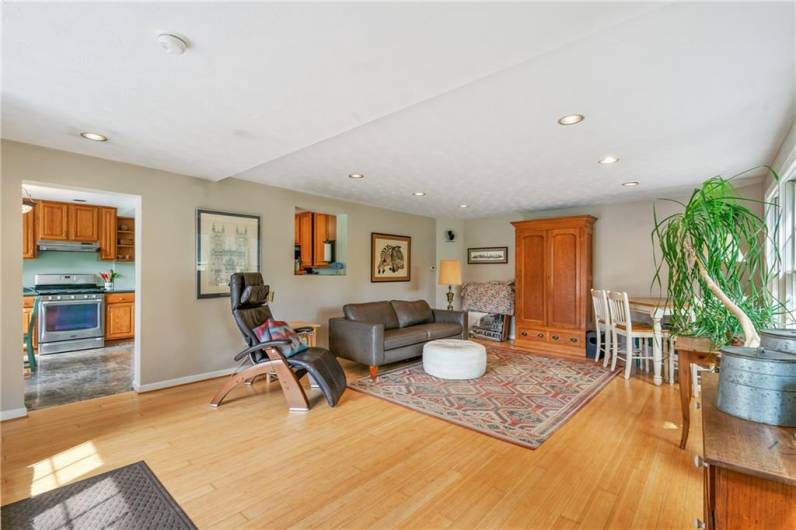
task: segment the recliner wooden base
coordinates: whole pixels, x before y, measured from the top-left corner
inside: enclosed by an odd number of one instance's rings
[[[275,372],[291,412],[307,412],[310,408],[309,400],[294,373],[286,363],[280,359],[259,363],[231,376],[210,402],[210,406],[218,407],[229,392],[239,384],[252,382],[257,377]]]

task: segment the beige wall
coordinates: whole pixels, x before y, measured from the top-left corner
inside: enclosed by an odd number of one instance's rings
[[[145,385],[233,367],[232,356],[242,348],[242,340],[231,318],[228,298],[200,300],[195,299],[195,210],[199,207],[261,215],[262,272],[275,291],[274,314],[281,319],[305,319],[323,323],[320,342],[326,344],[327,318],[340,314],[343,303],[394,298],[421,298],[435,300],[435,221],[431,218],[404,214],[232,179],[217,183],[151,169],[17,143],[2,142],[2,207],[0,211],[2,240],[0,260],[0,317],[2,412],[23,407],[21,340],[21,181],[26,180],[137,195],[141,195],[140,299],[140,384]],[[292,272],[293,216],[295,206],[348,215],[348,275],[336,277],[294,276]],[[370,231],[412,235],[412,281],[407,283],[369,283]]]
[[[508,265],[468,265],[465,269],[465,281],[505,280],[514,278],[514,231],[510,221],[587,214],[599,218],[594,227],[594,287],[626,291],[632,295],[643,296],[658,295],[657,287],[651,294],[650,288],[655,269],[650,236],[653,226],[653,200],[638,201],[534,212],[494,218],[466,220],[464,230],[465,247],[508,246],[510,259]],[[762,183],[740,187],[741,195],[758,201],[762,198]],[[659,216],[676,211],[672,203],[658,202]],[[759,214],[763,210],[757,205],[751,205]],[[687,201],[687,196],[675,197]]]
[[[454,259],[459,260],[463,268],[466,261],[464,246],[464,227],[465,221],[461,219],[436,219],[436,263],[437,269],[441,260]],[[448,303],[446,294],[448,289],[447,285],[436,285],[436,294],[435,301],[432,305],[437,308],[446,308]],[[455,309],[461,309],[461,302],[459,294],[460,288],[454,287],[455,296],[453,305]],[[451,229],[455,234],[455,239],[452,243],[446,239],[446,232]],[[435,270],[435,280],[438,281],[438,270]],[[464,269],[462,269],[463,278],[464,280]]]

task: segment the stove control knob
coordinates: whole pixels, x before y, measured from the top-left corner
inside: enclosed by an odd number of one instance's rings
[[[57,299],[55,300],[61,300],[61,298],[63,297],[59,296],[54,297]]]
[[[71,295],[70,298],[70,299],[74,300],[76,298],[75,295]]]

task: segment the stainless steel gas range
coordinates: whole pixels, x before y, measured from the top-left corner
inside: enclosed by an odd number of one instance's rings
[[[92,274],[36,274],[34,289],[38,297],[38,341],[40,354],[47,354],[104,347],[104,290],[96,285],[96,276]]]

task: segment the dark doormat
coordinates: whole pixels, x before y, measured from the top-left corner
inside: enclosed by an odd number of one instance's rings
[[[155,476],[144,461],[139,462],[120,468],[23,500],[4,506],[0,510],[0,521],[3,529],[72,529],[76,530],[113,528],[118,529],[195,529],[196,527]]]

